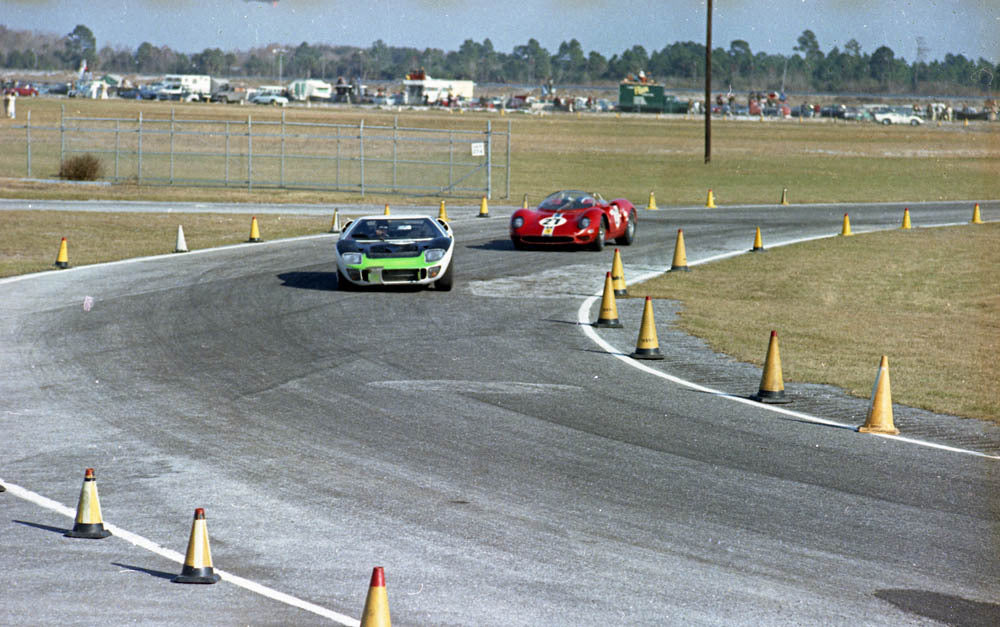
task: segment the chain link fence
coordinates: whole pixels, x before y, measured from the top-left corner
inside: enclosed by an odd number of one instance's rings
[[[327,190],[364,194],[372,193],[464,197],[510,198],[511,124],[498,131],[489,119],[481,130],[400,127],[398,115],[391,126],[367,125],[363,119],[355,124],[288,121],[283,110],[280,120],[246,118],[222,120],[178,118],[172,110],[169,118],[160,117],[104,118],[60,115],[58,125],[32,125],[30,110],[25,124],[7,128],[23,134],[24,158],[20,169],[27,178],[53,176],[66,159],[87,153],[99,157],[103,167],[102,180],[148,185],[181,185],[253,189],[268,188]]]

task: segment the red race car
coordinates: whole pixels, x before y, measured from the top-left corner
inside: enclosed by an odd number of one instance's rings
[[[599,194],[573,190],[554,192],[544,199],[536,209],[519,209],[511,216],[510,235],[515,248],[520,249],[536,245],[572,245],[585,246],[592,250],[601,251],[607,238],[614,238],[617,244],[629,245],[634,241],[637,224],[637,210],[628,200],[621,198],[607,202]]]

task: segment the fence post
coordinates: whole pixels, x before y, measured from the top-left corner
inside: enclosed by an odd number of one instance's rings
[[[170,129],[169,136],[169,181],[172,186],[174,183],[174,133],[175,111],[173,107],[171,109]]]
[[[505,198],[510,199],[510,191],[511,153],[512,127],[512,122],[508,119],[506,143],[506,194]]]
[[[448,183],[448,187],[449,193],[453,193],[453,179],[454,157],[454,131],[449,128],[449,160]]]
[[[225,175],[225,186],[229,187],[230,177],[229,169],[230,163],[230,121],[226,119],[225,126],[225,163],[224,167]]]
[[[361,196],[364,197],[365,193],[365,167],[364,144],[364,120],[362,119],[359,124],[359,144],[360,166],[360,173],[361,177],[360,184]]]
[[[335,187],[340,190],[340,180],[341,158],[341,126],[337,124],[336,147],[336,174]]]
[[[31,109],[28,108],[26,126],[26,139],[27,161],[27,177],[31,179],[32,173],[31,144],[30,127],[31,129]]]
[[[394,116],[393,139],[393,153],[392,176],[392,190],[397,192],[397,157],[398,135],[398,115]]]
[[[137,184],[141,186],[142,178],[142,158],[143,154],[142,147],[142,126],[143,116],[140,110],[138,118],[138,127],[137,131],[138,135],[137,142]]]
[[[282,108],[281,117],[281,133],[280,154],[279,177],[279,187],[283,188],[284,186],[285,150],[285,132],[286,134],[285,121],[286,111]]]
[[[65,157],[65,105],[62,103],[60,113],[60,155],[59,162],[60,170]]]
[[[486,140],[486,196],[488,199],[492,199],[491,193],[492,187],[492,174],[491,170],[492,162],[492,121],[487,119]]]
[[[117,183],[119,177],[119,164],[120,142],[120,119],[116,118],[115,143],[115,158],[114,178]]]
[[[252,190],[252,158],[253,154],[252,137],[252,116],[248,114],[247,119],[248,164],[247,169],[247,179],[248,191]]]

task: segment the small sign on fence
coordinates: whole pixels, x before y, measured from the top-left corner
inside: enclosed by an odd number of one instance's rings
[[[472,142],[471,145],[471,155],[473,156],[480,157],[485,155],[485,142]]]

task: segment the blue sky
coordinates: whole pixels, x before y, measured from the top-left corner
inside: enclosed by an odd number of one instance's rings
[[[491,40],[495,49],[505,53],[533,38],[554,54],[561,42],[576,38],[586,52],[595,50],[609,57],[639,43],[650,53],[676,41],[704,41],[706,10],[704,0],[530,0],[499,2],[448,0],[280,0],[276,2],[233,0],[0,0],[0,24],[14,30],[34,30],[64,35],[81,23],[93,30],[99,45],[134,49],[144,41],[190,53],[213,47],[244,50],[273,43],[296,45],[305,42],[367,46],[379,38],[390,45],[456,50],[465,39]],[[947,52],[1000,62],[1000,0],[714,0],[713,46],[727,48],[733,39],[747,40],[753,52],[791,54],[803,29],[813,30],[824,53],[855,38],[867,54],[884,44],[909,62],[917,57],[919,39],[925,60],[942,59]]]

